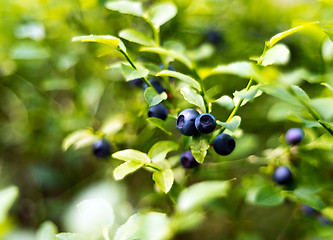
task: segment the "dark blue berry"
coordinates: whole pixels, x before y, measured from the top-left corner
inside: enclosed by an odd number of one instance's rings
[[[165,120],[167,118],[168,112],[167,108],[162,104],[158,104],[156,105],[155,105],[149,108],[148,115],[148,117],[152,117],[159,118],[163,120]]]
[[[189,168],[187,169],[193,168],[199,165],[199,164],[195,159],[193,156],[191,151],[189,150],[186,151],[181,154],[180,160],[180,164],[185,168]]]
[[[211,114],[207,113],[203,113],[203,114],[198,115],[195,120],[195,126],[200,133],[202,133],[207,134],[211,132],[215,129],[216,125],[216,120]]]
[[[286,142],[287,142],[292,145],[295,145],[301,142],[304,137],[304,133],[302,129],[298,128],[290,128],[286,133],[285,138]]]
[[[236,144],[234,138],[228,134],[222,133],[223,134],[219,134],[215,139],[213,143],[214,150],[220,155],[229,155],[234,149]]]
[[[291,183],[293,177],[291,172],[287,166],[280,166],[280,167],[276,169],[273,175],[273,180],[277,183],[281,185],[289,185],[287,184]]]
[[[96,157],[101,158],[107,157],[110,154],[111,148],[110,142],[105,139],[101,139],[94,143],[93,148],[93,153]]]
[[[205,34],[205,38],[206,40],[207,41],[215,45],[218,45],[222,40],[222,35],[219,31],[215,30],[210,30]]]
[[[143,85],[143,80],[139,78],[135,79],[127,82],[131,85],[129,86],[138,87],[142,87]]]
[[[195,121],[196,117],[200,114],[194,109],[185,109],[178,115],[177,122],[177,128],[181,134],[188,136],[191,136],[199,134],[195,126]]]
[[[161,93],[166,90],[162,87],[162,86],[160,82],[157,80],[151,80],[149,81],[158,93]],[[145,85],[144,83],[144,89],[148,88],[147,87],[146,83]]]
[[[324,226],[328,226],[331,225],[331,220],[327,217],[323,215],[320,215],[318,218],[319,223]]]
[[[301,207],[301,208],[303,215],[308,216],[313,216],[318,214],[318,211],[306,204],[302,204]]]

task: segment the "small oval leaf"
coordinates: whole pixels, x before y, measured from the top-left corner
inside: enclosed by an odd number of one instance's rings
[[[147,154],[133,149],[127,149],[125,150],[119,151],[113,154],[112,155],[113,158],[125,161],[138,161],[144,163],[150,163],[151,161]]]

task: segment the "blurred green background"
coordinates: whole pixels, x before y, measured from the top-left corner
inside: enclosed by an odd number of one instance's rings
[[[120,29],[132,27],[149,34],[148,26],[138,18],[106,10],[104,0],[0,0],[0,163],[0,190],[13,184],[19,188],[19,195],[8,216],[0,225],[0,239],[33,239],[34,233],[40,224],[46,220],[52,220],[61,231],[79,231],[81,226],[75,226],[75,221],[80,221],[71,214],[76,203],[84,194],[96,196],[103,195],[119,208],[119,224],[123,223],[133,211],[168,210],[168,198],[154,192],[149,173],[143,171],[129,176],[123,182],[114,182],[111,170],[119,163],[111,159],[99,161],[93,156],[89,147],[63,152],[61,145],[64,138],[70,133],[78,129],[90,127],[96,130],[110,117],[122,116],[123,129],[110,138],[115,151],[126,148],[132,148],[147,152],[156,141],[166,139],[166,135],[146,122],[145,117],[148,107],[144,99],[142,90],[130,87],[119,73],[105,68],[122,57],[114,54],[109,48],[95,44],[78,44],[71,41],[74,36],[93,34],[117,36]],[[328,239],[316,220],[302,216],[299,205],[288,201],[278,207],[259,207],[246,204],[243,199],[244,190],[263,178],[269,181],[269,176],[260,170],[260,166],[246,160],[249,155],[261,155],[264,150],[270,148],[275,149],[283,145],[280,138],[288,128],[302,125],[288,120],[286,116],[291,107],[275,98],[264,95],[238,111],[242,121],[243,137],[239,139],[237,152],[228,159],[210,153],[204,166],[192,174],[189,183],[210,179],[229,179],[237,176],[241,183],[222,203],[213,203],[203,224],[189,232],[179,235],[177,239],[225,239]],[[261,54],[265,41],[277,33],[303,22],[319,21],[323,24],[332,24],[333,2],[329,0],[232,0],[175,0],[178,10],[177,16],[161,28],[161,42],[181,41],[190,52],[207,43],[214,49],[213,55],[199,62],[199,67],[213,67],[220,64],[248,59]],[[296,34],[282,41],[290,48],[291,56],[289,64],[278,68],[279,71],[289,72],[298,69],[305,69],[311,73],[307,79],[291,76],[291,81],[301,86],[313,98],[332,97],[332,93],[319,84],[323,76],[332,83],[331,77],[333,54],[331,46],[322,47],[327,38],[321,33]],[[332,143],[321,149],[309,149],[304,153],[310,163],[304,164],[299,173],[307,174],[318,180],[318,185],[325,184],[332,188]],[[231,75],[221,75],[208,78],[204,83],[212,98],[229,95],[246,87],[246,80]],[[139,53],[137,45],[124,41],[132,57],[160,64],[159,59],[147,53]],[[217,119],[225,120],[230,113],[225,108],[215,105],[212,111]],[[307,143],[323,135],[324,129],[306,129]],[[172,64],[177,71],[186,73],[184,66],[176,62]],[[332,105],[326,111],[328,122],[333,120]],[[209,39],[208,33],[217,32],[218,41]],[[173,127],[174,122],[170,120],[169,125],[176,137],[180,137]],[[332,203],[332,191],[323,197]],[[157,1],[141,1],[146,7]]]

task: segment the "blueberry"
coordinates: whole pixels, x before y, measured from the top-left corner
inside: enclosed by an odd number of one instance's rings
[[[216,125],[216,120],[211,114],[207,113],[203,113],[203,114],[198,115],[195,120],[195,126],[200,133],[202,133],[207,134],[211,132],[215,129]]]
[[[220,155],[229,155],[234,149],[236,144],[234,138],[228,134],[222,133],[223,134],[219,134],[215,139],[213,143],[214,150]]]
[[[129,81],[128,82],[130,86],[137,87],[142,87],[143,85],[143,80],[139,78]]]
[[[191,151],[189,150],[186,151],[181,154],[180,160],[180,164],[185,168],[189,168],[187,169],[193,168],[199,165],[199,164],[195,159],[193,156]]]
[[[222,40],[222,35],[219,31],[215,30],[210,30],[205,34],[205,38],[206,40],[207,41],[215,45],[218,45]]]
[[[331,221],[328,217],[321,215],[318,217],[318,219],[319,223],[324,226],[328,226],[331,225]]]
[[[273,180],[280,185],[289,185],[287,184],[291,183],[293,177],[291,172],[287,166],[280,166],[280,167],[276,169],[273,175]]]
[[[301,208],[303,215],[308,216],[313,216],[318,214],[318,211],[306,204],[302,204],[301,207]]]
[[[286,132],[285,139],[289,144],[294,145],[295,145],[301,142],[304,137],[304,133],[302,129],[298,128],[291,128]]]
[[[165,120],[167,118],[168,112],[167,108],[162,104],[161,103],[156,105],[155,105],[149,108],[148,115],[148,117],[152,117],[159,118],[163,120]]]
[[[159,81],[154,79],[155,80],[151,80],[149,81],[158,93],[161,93],[166,90],[164,89]],[[144,89],[148,88],[147,87],[146,83],[145,85],[144,83]]]
[[[111,148],[110,142],[105,139],[101,139],[94,143],[93,148],[93,153],[96,157],[101,158],[107,157],[110,154]]]
[[[185,109],[178,115],[177,122],[177,128],[181,134],[188,136],[191,136],[199,134],[195,126],[195,121],[196,117],[200,114],[194,109]]]

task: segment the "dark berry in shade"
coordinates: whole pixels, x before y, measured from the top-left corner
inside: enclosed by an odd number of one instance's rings
[[[161,103],[156,105],[155,105],[149,108],[148,115],[148,117],[152,117],[159,118],[163,120],[165,120],[166,119],[168,115],[168,111],[166,107],[162,104]]]
[[[286,185],[290,184],[293,178],[291,172],[287,166],[280,166],[280,167],[276,169],[273,175],[273,180],[280,185]]]
[[[215,139],[213,143],[214,151],[220,155],[228,155],[233,152],[234,149],[236,144],[234,138],[228,134],[222,133],[223,134],[219,134]]]
[[[298,128],[290,128],[286,133],[285,138],[286,142],[292,145],[295,145],[301,142],[304,137],[304,133],[302,129]]]
[[[200,114],[194,109],[185,109],[178,115],[177,122],[177,128],[181,134],[188,136],[191,136],[199,134],[195,126],[195,121],[196,117]]]
[[[180,163],[183,167],[188,169],[193,168],[199,165],[199,164],[195,159],[193,156],[191,151],[189,150],[186,151],[181,154],[180,161]]]
[[[127,82],[131,85],[129,86],[138,87],[142,87],[144,82],[143,81],[142,79],[138,78],[130,81]]]
[[[205,37],[206,41],[207,41],[215,45],[218,45],[221,41],[222,43],[222,35],[219,31],[215,30],[210,30],[206,32]]]
[[[211,114],[207,113],[203,113],[203,114],[198,115],[195,120],[195,126],[200,133],[209,134],[207,133],[213,132],[216,126],[216,120]]]
[[[105,139],[101,139],[97,141],[93,144],[93,153],[96,157],[100,158],[104,158],[108,156],[110,154],[111,148],[111,144]]]
[[[320,224],[324,226],[328,226],[331,225],[332,222],[331,221],[329,218],[323,215],[319,215],[321,216],[318,216],[318,220]]]
[[[158,93],[161,93],[166,90],[164,89],[159,81],[154,79],[155,80],[151,80],[149,81]],[[147,84],[144,84],[144,89],[145,89],[147,88]]]
[[[319,212],[313,208],[308,205],[303,203],[301,206],[301,210],[303,214],[303,215],[308,216],[313,216],[318,214]]]

